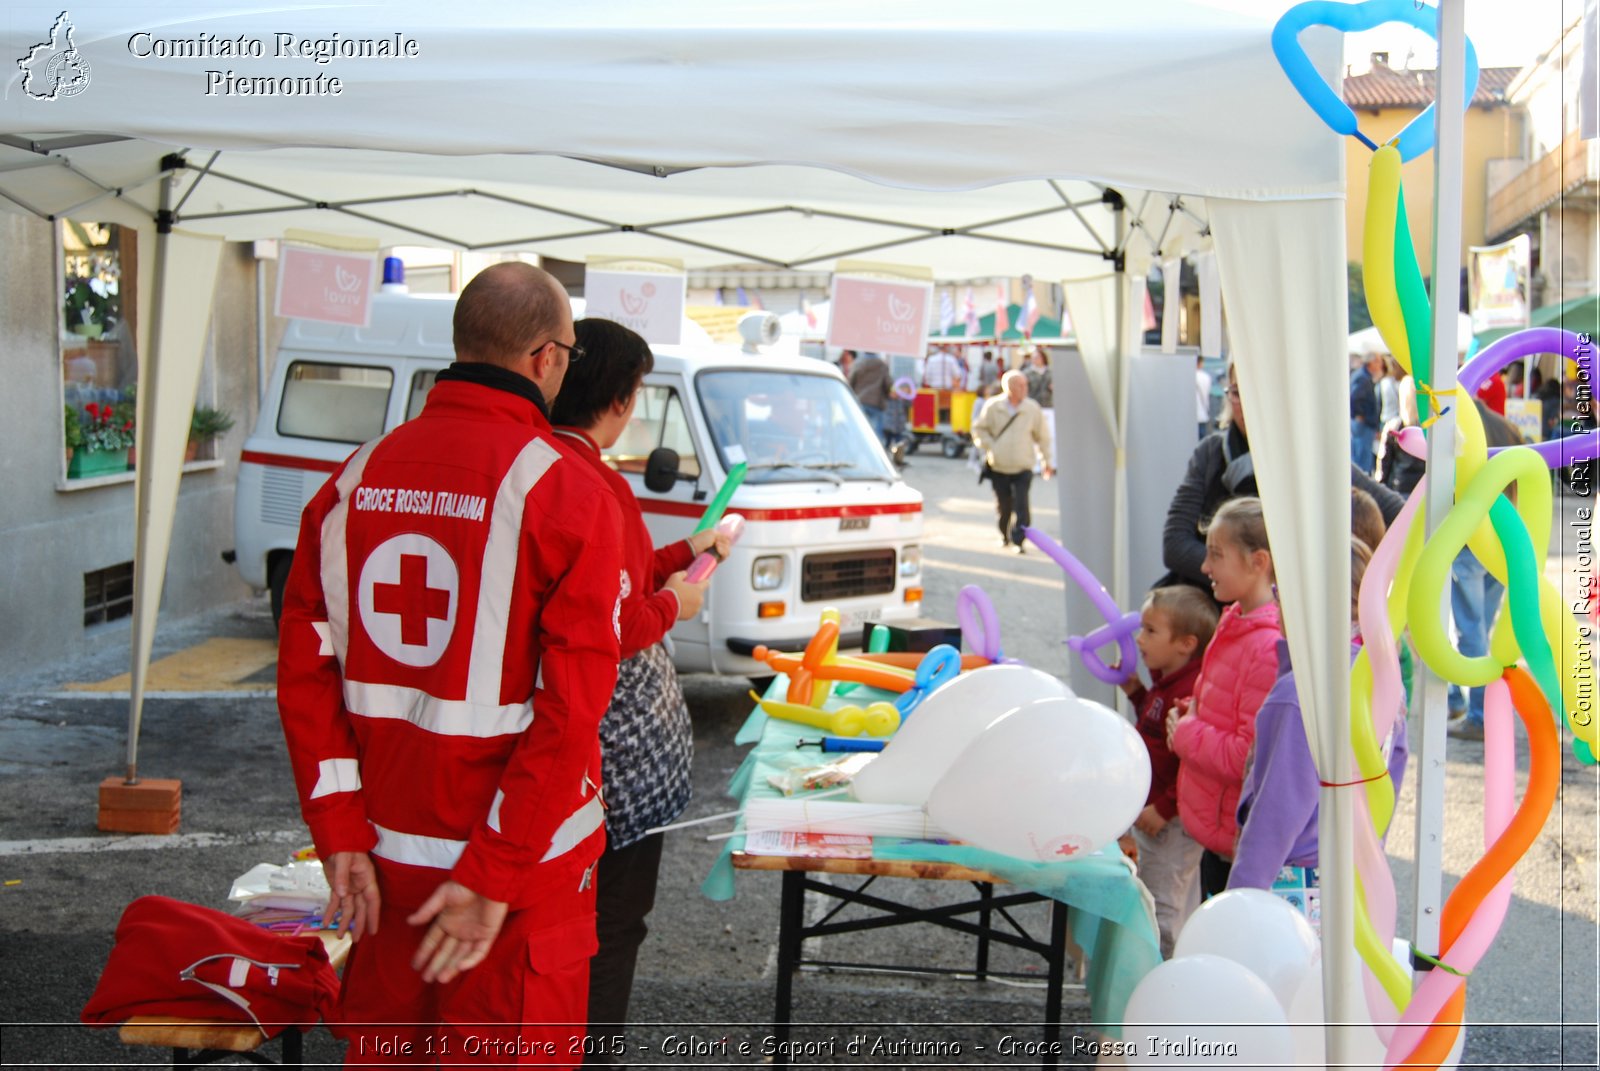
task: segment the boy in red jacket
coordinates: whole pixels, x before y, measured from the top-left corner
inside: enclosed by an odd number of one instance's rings
[[[1166,720],[1176,701],[1191,697],[1201,664],[1200,655],[1210,642],[1218,620],[1216,606],[1201,590],[1183,584],[1154,589],[1144,603],[1136,642],[1152,682],[1147,690],[1135,676],[1122,686],[1137,709],[1136,727],[1149,753],[1152,774],[1147,803],[1134,822],[1140,876],[1154,898],[1162,956],[1169,959],[1178,933],[1199,902],[1198,869],[1203,847],[1186,833],[1178,816],[1177,793],[1178,760],[1166,743]]]

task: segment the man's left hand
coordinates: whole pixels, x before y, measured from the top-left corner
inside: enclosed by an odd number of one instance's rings
[[[490,900],[456,882],[448,880],[439,885],[423,906],[406,919],[409,925],[418,926],[431,923],[412,960],[412,968],[422,973],[423,982],[448,983],[461,973],[478,965],[487,955],[508,913],[508,904]]]

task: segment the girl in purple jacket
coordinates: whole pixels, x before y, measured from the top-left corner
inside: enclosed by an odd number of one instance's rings
[[[1293,884],[1315,889],[1318,877],[1311,871],[1318,866],[1317,816],[1320,782],[1307,739],[1286,640],[1278,640],[1280,675],[1256,717],[1254,752],[1245,776],[1238,809],[1240,833],[1227,888],[1272,889],[1283,867],[1305,868],[1309,873],[1294,876]],[[1387,745],[1389,773],[1397,795],[1408,754],[1405,716],[1397,717]],[[1352,537],[1351,611],[1354,622],[1359,588],[1371,553],[1363,541]],[[1351,649],[1352,660],[1359,650],[1361,638],[1353,633]]]

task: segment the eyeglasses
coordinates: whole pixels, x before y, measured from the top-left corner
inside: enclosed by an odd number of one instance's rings
[[[553,338],[534,347],[532,352],[538,352],[544,345],[551,344],[557,345],[568,352],[570,362],[576,362],[586,357],[586,351],[581,345],[570,345]]]

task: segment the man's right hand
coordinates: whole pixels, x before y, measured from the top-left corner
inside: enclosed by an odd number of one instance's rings
[[[703,605],[705,593],[710,579],[697,583],[687,582],[685,571],[678,571],[666,579],[665,588],[674,592],[679,604],[678,621],[690,620],[699,613]]]
[[[331,894],[327,909],[328,914],[338,913],[339,919],[338,932],[348,931],[356,941],[366,934],[376,934],[379,924],[380,894],[371,857],[366,852],[335,852],[324,862],[325,873],[331,889]]]

